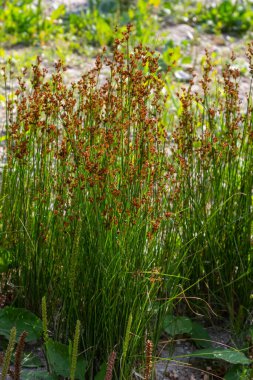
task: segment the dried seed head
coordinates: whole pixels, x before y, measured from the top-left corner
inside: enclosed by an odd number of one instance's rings
[[[113,372],[114,367],[117,354],[115,351],[112,351],[110,355],[108,360],[106,373],[105,378],[105,380],[112,380]]]
[[[152,358],[153,348],[153,344],[151,340],[147,340],[146,343],[145,356],[146,360],[145,363],[145,367],[144,380],[150,380],[151,378],[153,366]]]

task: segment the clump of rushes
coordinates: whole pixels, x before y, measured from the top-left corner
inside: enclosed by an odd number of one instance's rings
[[[253,164],[252,139],[253,137],[251,87],[248,99],[242,106],[239,96],[239,85],[240,75],[238,70],[228,63],[225,67],[221,77],[218,81],[217,93],[211,97],[210,82],[214,79],[213,66],[210,56],[207,51],[201,82],[202,90],[197,93],[193,91],[192,83],[188,89],[184,89],[178,94],[181,105],[179,121],[173,132],[173,153],[174,161],[178,163],[177,172],[181,181],[180,194],[182,213],[181,217],[180,232],[182,244],[181,251],[182,258],[181,273],[190,278],[191,284],[196,284],[191,290],[193,294],[197,293],[209,301],[219,311],[229,315],[231,321],[236,322],[238,311],[244,309],[244,319],[251,308],[250,289],[252,285],[252,196],[253,178],[252,174]],[[251,63],[253,50],[251,46],[248,52],[248,57]],[[234,54],[230,60],[235,61]]]
[[[6,107],[7,163],[3,174],[0,209],[3,222],[0,226],[1,246],[11,256],[11,270],[6,276],[16,285],[16,303],[36,311],[40,312],[40,301],[46,293],[48,315],[57,317],[49,319],[56,339],[68,341],[78,319],[82,323],[81,345],[89,363],[87,375],[93,379],[101,364],[107,361],[106,354],[117,347],[118,357],[115,363],[115,374],[128,379],[139,353],[144,351],[145,331],[153,331],[151,339],[155,347],[163,314],[176,296],[179,282],[181,286],[196,285],[192,290],[208,300],[216,311],[223,311],[225,305],[233,322],[237,311],[250,309],[252,268],[251,239],[252,211],[252,112],[251,89],[245,113],[239,102],[239,72],[231,66],[226,67],[215,95],[209,90],[213,65],[207,54],[200,93],[193,92],[193,83],[178,95],[181,104],[175,124],[171,125],[167,97],[163,92],[163,81],[158,71],[158,58],[153,51],[141,45],[131,48],[129,41],[130,25],[121,38],[115,40],[111,59],[104,54],[96,59],[95,67],[70,86],[64,84],[63,76],[64,68],[61,62],[56,63],[54,72],[49,78],[39,59],[32,69],[31,84],[26,83],[26,70],[19,80],[19,87],[13,100],[8,100]],[[111,73],[107,78],[101,77],[105,65]],[[127,328],[130,314],[132,318],[130,336]],[[252,71],[252,45],[248,52]],[[7,89],[7,70],[4,70],[4,81]]]
[[[111,352],[117,345],[118,359],[115,364],[115,373],[119,373],[120,359],[124,350],[128,318],[132,315],[131,335],[122,377],[129,378],[132,364],[143,349],[145,332],[151,323],[155,331],[162,315],[157,297],[162,286],[165,299],[168,286],[162,275],[173,271],[168,252],[164,255],[161,240],[165,219],[163,205],[166,194],[174,194],[174,171],[165,154],[166,130],[160,119],[167,98],[162,93],[163,83],[158,72],[158,58],[153,51],[141,45],[131,48],[129,44],[130,25],[120,39],[115,40],[112,58],[106,58],[105,53],[97,58],[94,69],[83,75],[79,81],[68,87],[64,84],[63,77],[64,68],[61,62],[56,63],[54,72],[50,78],[38,59],[32,70],[31,84],[24,79],[28,74],[24,71],[13,101],[7,102],[7,164],[3,175],[1,212],[4,222],[1,226],[1,246],[10,252],[12,260],[12,280],[17,290],[16,303],[39,313],[41,299],[46,294],[48,316],[57,316],[50,320],[56,339],[69,340],[69,332],[74,332],[76,319],[82,322],[81,344],[89,364],[88,375],[93,379],[100,365],[107,360],[106,353]],[[166,243],[172,253],[176,242],[175,225],[171,222],[165,229],[172,232]],[[170,297],[175,296],[178,278],[174,277],[169,287]],[[107,79],[101,78],[101,71],[105,65],[111,72]],[[44,322],[44,336],[47,341],[46,327]]]

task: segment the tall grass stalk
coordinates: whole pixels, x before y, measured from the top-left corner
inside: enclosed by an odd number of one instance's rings
[[[46,299],[45,295],[42,299],[42,316],[43,334],[44,341],[46,344],[49,338],[48,333],[48,326],[47,309]]]
[[[76,326],[74,338],[71,359],[70,376],[70,380],[74,380],[75,379],[75,375],[77,363],[78,351],[78,347],[80,335],[80,330],[81,326],[80,321],[77,321]]]
[[[16,333],[16,327],[13,327],[10,332],[10,335],[8,344],[4,357],[1,374],[1,380],[5,380],[7,377],[11,360],[12,353],[15,345]]]

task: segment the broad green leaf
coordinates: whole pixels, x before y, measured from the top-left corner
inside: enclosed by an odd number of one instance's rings
[[[0,142],[5,141],[7,138],[5,135],[0,137]],[[1,99],[0,98],[0,100],[1,100]]]
[[[170,315],[165,318],[163,326],[165,331],[170,335],[173,336],[184,334],[188,334],[198,347],[203,348],[208,348],[212,347],[212,343],[209,335],[205,328],[201,324],[194,322],[190,319],[186,317],[177,317]]]
[[[97,38],[101,46],[106,45],[110,40],[112,36],[112,33],[111,28],[105,20],[101,17],[96,21]]]
[[[208,359],[220,359],[233,364],[242,364],[247,365],[251,363],[251,359],[250,361],[242,352],[231,349],[211,348],[206,349],[198,350],[191,354],[191,356],[203,358]]]
[[[191,64],[192,63],[192,59],[191,56],[184,56],[186,57],[182,57],[181,63],[184,64]]]
[[[224,378],[224,380],[242,380],[247,378],[247,375],[245,375],[245,368],[241,368],[243,367],[239,365],[233,365],[225,375]]]
[[[189,318],[185,317],[174,317],[173,315],[169,315],[165,317],[163,325],[164,330],[171,336],[174,336],[184,334],[191,334],[192,330],[192,322]]]
[[[22,367],[30,368],[34,368],[43,367],[43,364],[40,358],[31,353],[27,354],[25,354],[22,360],[21,367],[24,368]]]
[[[21,379],[24,380],[57,380],[57,377],[54,375],[52,375],[47,372],[42,370],[38,371],[34,370],[32,371],[28,371],[25,370],[21,371]]]
[[[51,21],[54,21],[58,19],[62,16],[64,16],[66,12],[65,5],[61,4],[60,6],[51,13],[50,18]]]
[[[46,354],[49,365],[51,371],[58,375],[65,377],[69,377],[70,373],[70,368],[69,357],[68,346],[58,342],[56,342],[51,339],[49,339],[46,343],[45,345],[46,349]]]
[[[101,4],[100,2],[99,10],[101,13],[105,13],[105,14],[109,13],[113,13],[116,12],[117,8],[117,1],[113,0],[102,0]]]
[[[105,378],[107,366],[106,363],[103,363],[102,366],[101,366],[99,371],[96,375],[94,380],[104,380]]]
[[[206,348],[212,347],[212,344],[211,339],[208,333],[204,327],[200,324],[196,322],[192,322],[192,325],[191,338],[195,343],[197,347]]]
[[[57,375],[65,377],[69,377],[70,373],[70,363],[69,346],[50,339],[45,343],[47,359],[49,364],[50,370]],[[84,379],[87,363],[83,357],[78,357],[76,371],[75,375],[75,379],[80,380]]]
[[[85,378],[85,374],[87,366],[87,361],[82,356],[78,356],[76,370],[75,375],[75,379],[79,380],[83,380]]]
[[[2,335],[9,340],[10,332],[11,328],[15,326],[17,330],[17,341],[23,330],[27,332],[26,342],[30,342],[35,341],[41,337],[43,329],[42,328],[42,323],[40,319],[35,315],[29,311],[22,308],[6,307],[0,310],[0,335]]]

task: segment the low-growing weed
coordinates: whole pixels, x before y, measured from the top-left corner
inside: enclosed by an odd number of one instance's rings
[[[75,42],[76,40],[76,45],[79,50],[85,48],[85,44],[90,44],[96,47],[107,45],[108,46],[112,44],[113,38],[113,15],[107,16],[109,15],[101,14],[96,8],[92,11],[87,9],[87,12],[82,12],[79,14],[74,13],[69,15],[68,22],[66,26],[70,41],[73,37]]]
[[[68,345],[60,343],[49,337],[46,314],[46,301],[44,296],[42,303],[42,321],[28,310],[5,306],[0,312],[1,325],[0,329],[1,343],[0,349],[5,351],[0,358],[0,364],[2,371],[1,379],[5,379],[8,374],[13,380],[26,379],[57,379],[84,380],[88,363],[78,349],[81,324],[77,321],[73,340],[69,339]],[[164,333],[163,344],[168,342],[172,345],[180,339],[185,340],[191,340],[198,349],[186,355],[192,358],[200,358],[199,366],[205,362],[215,363],[216,369],[212,369],[213,374],[219,373],[224,375],[224,379],[233,379],[236,375],[241,379],[250,379],[249,375],[251,370],[252,359],[245,356],[245,351],[217,342],[212,342],[207,331],[201,324],[194,321],[189,318],[166,315],[163,322]],[[156,357],[154,344],[150,339],[146,339],[142,365],[138,370],[146,380],[151,380],[156,370],[156,361],[161,358]],[[112,380],[115,370],[115,361],[118,353],[114,350],[109,356],[107,363],[103,364],[95,377],[96,380]],[[124,359],[129,358],[127,353],[132,322],[130,317],[124,343]],[[37,337],[32,333],[36,330],[38,333]],[[124,374],[123,363],[120,370]],[[43,333],[44,343],[40,338]],[[173,360],[178,360],[174,353]],[[170,360],[173,358],[169,357],[162,360]],[[25,344],[29,341],[31,345]],[[11,355],[14,350],[15,354]]]
[[[45,17],[42,0],[36,2],[32,0],[21,0],[23,1],[15,0],[13,1],[7,0],[2,7],[0,15],[0,22],[2,26],[0,30],[0,41],[4,43],[17,44],[21,43],[25,44],[38,43],[44,43],[49,40],[54,38],[57,35],[63,33],[62,26],[58,23],[59,18],[63,16],[65,12],[65,8],[63,5],[59,6],[56,10],[52,11],[49,17]]]
[[[223,0],[216,4],[214,3],[210,5],[199,6],[199,8],[193,17],[197,23],[204,25],[205,29],[212,32],[217,33],[224,33],[241,34],[246,32],[252,28],[252,18],[253,12],[252,7],[252,3],[248,1],[240,2],[241,1]]]
[[[160,1],[154,2],[155,1],[137,0],[135,6],[136,7],[131,7],[130,1],[128,5],[121,2],[115,1],[111,3],[101,1],[97,6],[91,5],[86,12],[82,12],[79,14],[72,13],[68,17],[65,24],[66,30],[69,34],[68,38],[76,41],[77,45],[80,49],[86,44],[90,44],[96,47],[107,45],[107,46],[111,46],[114,38],[115,38],[115,29],[116,27],[122,30],[129,22],[135,26],[132,38],[136,42],[152,45],[156,43],[156,33],[158,30],[159,25],[157,15],[154,11],[155,7],[159,5]],[[152,29],[150,27],[152,22]]]
[[[115,0],[109,1],[89,1],[88,5],[79,12],[66,12],[65,6],[62,4],[50,13],[45,10],[46,5],[43,0],[36,1],[32,0],[12,1],[7,0],[2,7],[0,15],[0,23],[2,27],[0,31],[0,42],[7,46],[19,44],[40,46],[49,45],[50,42],[56,45],[62,45],[62,40],[64,40],[70,51],[87,52],[90,45],[96,48],[106,45],[111,47],[115,34],[114,30],[116,26],[124,27],[130,22],[135,24],[135,40],[144,43],[151,43],[156,38],[155,34],[159,25],[157,17],[158,12],[154,11],[160,5],[160,1],[148,0],[150,1],[142,0],[134,1],[130,0],[124,1]]]

